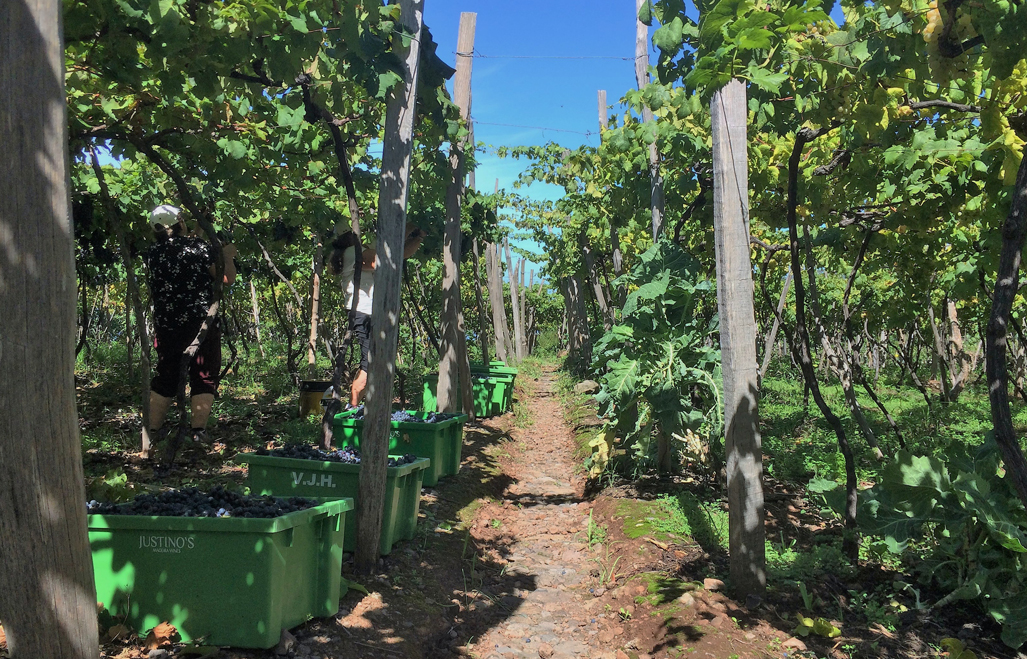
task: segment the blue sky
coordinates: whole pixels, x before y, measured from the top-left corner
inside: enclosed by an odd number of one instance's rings
[[[497,146],[541,145],[553,140],[572,149],[582,144],[599,145],[597,90],[606,89],[609,104],[615,104],[625,91],[635,87],[633,62],[635,30],[634,0],[564,0],[503,2],[495,0],[425,0],[425,21],[439,46],[438,54],[450,64],[454,63],[460,12],[477,12],[475,51],[481,56],[474,58],[472,77],[472,117],[475,121],[475,140]],[[502,159],[488,153],[480,155],[475,179],[480,190],[492,191],[498,177],[500,187],[512,190],[512,184],[525,166],[524,160]],[[537,184],[519,192],[535,198],[557,199],[563,188]],[[612,59],[558,59],[554,58],[604,57]],[[522,241],[521,246],[531,250],[534,244]]]

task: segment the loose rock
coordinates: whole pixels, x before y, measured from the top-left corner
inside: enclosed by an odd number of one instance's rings
[[[705,578],[703,581],[703,585],[704,589],[711,591],[715,591],[722,590],[725,585],[723,581],[719,579],[711,578]]]
[[[280,640],[275,649],[275,654],[279,656],[285,656],[294,648],[297,642],[295,636],[287,630],[282,630]]]
[[[579,395],[586,394],[592,394],[598,392],[601,386],[596,382],[592,380],[585,380],[574,386],[574,392]]]
[[[806,646],[804,642],[799,639],[794,637],[791,637],[782,642],[781,647],[784,649],[793,649],[799,651],[806,651]]]

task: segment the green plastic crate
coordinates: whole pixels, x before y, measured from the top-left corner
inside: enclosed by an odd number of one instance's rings
[[[508,367],[499,362],[492,361],[487,368],[480,363],[471,363],[471,374],[486,374],[497,379],[496,390],[493,404],[500,407],[501,413],[512,410],[514,384],[519,370],[514,367]]]
[[[497,381],[493,378],[479,374],[473,374],[472,391],[472,401],[476,418],[487,418],[499,414],[494,408],[493,402]],[[438,374],[432,374],[425,377],[422,398],[422,408],[427,411],[437,411],[437,396]]]
[[[311,618],[335,615],[347,586],[341,578],[343,546],[352,499],[338,499],[272,519],[87,515],[97,598],[115,618],[143,635],[161,622],[173,623],[185,642],[203,638],[207,645],[270,649],[279,642],[281,630],[291,628]]]
[[[238,462],[248,464],[247,484],[253,493],[292,496],[336,498],[349,497],[358,500],[360,465],[335,462],[276,457],[244,453],[235,457]],[[429,459],[419,458],[415,462],[398,467],[387,468],[387,475],[380,546],[381,555],[388,555],[397,542],[414,538],[420,502],[420,493],[425,472],[431,463]],[[347,517],[344,549],[348,552],[355,551],[356,535],[356,514]]]
[[[461,461],[463,426],[467,419],[466,415],[461,414],[439,423],[391,422],[389,451],[398,454],[411,454],[431,460],[430,466],[424,472],[423,485],[431,487],[436,485],[441,477],[458,474]],[[335,415],[333,425],[333,433],[340,446],[351,446],[359,448],[365,419],[352,419],[353,410]],[[428,412],[408,411],[409,414],[422,418],[428,416]],[[452,426],[459,426],[454,433]]]

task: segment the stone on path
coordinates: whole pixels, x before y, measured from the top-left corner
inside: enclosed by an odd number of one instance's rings
[[[601,386],[596,382],[592,380],[585,380],[574,386],[574,393],[579,395],[597,393]]]
[[[787,639],[780,644],[783,649],[793,649],[799,651],[806,651],[807,648],[804,642],[797,638],[793,637]]]
[[[722,590],[725,585],[723,581],[719,579],[711,578],[705,578],[703,582],[703,587],[705,590],[714,591]]]

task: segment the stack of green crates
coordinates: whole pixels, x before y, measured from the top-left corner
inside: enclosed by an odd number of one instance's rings
[[[389,445],[389,453],[408,454],[430,459],[430,466],[424,471],[423,486],[434,487],[441,477],[458,474],[461,461],[463,426],[467,419],[467,415],[459,414],[451,418],[435,423],[402,422],[392,421]],[[352,419],[353,411],[346,411],[335,416],[333,424],[333,434],[339,446],[359,448],[364,422],[364,418]],[[412,416],[424,419],[430,413],[409,411]]]
[[[269,649],[279,642],[281,630],[299,625],[312,617],[332,616],[338,611],[340,596],[346,592],[345,582],[341,579],[343,544],[350,539],[352,498],[321,502],[318,506],[269,519],[88,515],[88,533],[98,600],[114,618],[143,635],[165,620],[175,626],[185,643],[203,638],[206,645]]]
[[[470,369],[473,375],[486,375],[496,381],[495,389],[493,394],[492,407],[498,410],[494,414],[501,414],[512,409],[513,396],[515,380],[519,370],[514,367],[509,367],[500,361],[491,361],[487,367],[480,363],[471,362]]]
[[[248,464],[247,484],[253,494],[269,494],[277,496],[297,496],[332,499],[346,497],[358,500],[360,464],[276,457],[246,453],[238,455],[236,461]],[[387,556],[397,542],[414,538],[417,521],[423,477],[431,462],[428,458],[418,458],[415,462],[397,467],[388,467],[381,535],[380,553]],[[356,535],[356,515],[346,518],[345,551],[355,551]]]

